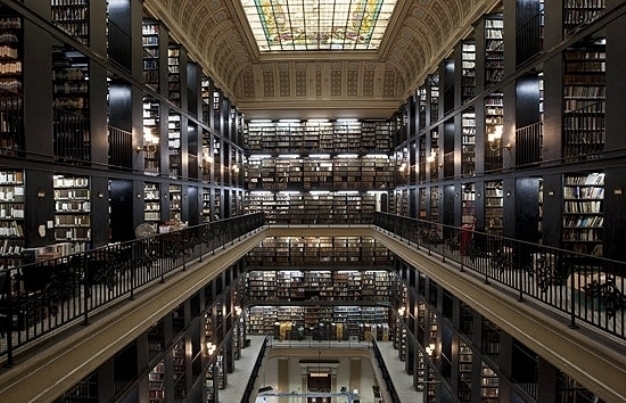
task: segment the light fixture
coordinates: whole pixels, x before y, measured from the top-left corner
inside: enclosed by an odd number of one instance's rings
[[[435,345],[434,343],[430,343],[429,345],[425,347],[425,350],[428,355],[432,357],[435,353]]]
[[[399,310],[398,308],[398,313],[400,317],[404,317],[404,316],[406,312],[406,307],[404,306],[400,306]]]
[[[434,149],[432,149],[430,154],[426,159],[427,162],[429,163],[433,163],[436,161],[437,157],[437,151]]]
[[[217,346],[211,342],[207,342],[206,347],[207,345],[207,352],[208,356],[212,356],[215,353]]]
[[[143,151],[150,153],[152,153],[156,152],[158,148],[158,144],[146,144],[142,146],[137,146],[135,149],[136,153],[138,154]]]
[[[489,143],[491,151],[495,152],[501,149],[505,149],[510,152],[512,147],[510,143],[504,144],[503,146],[502,142],[503,130],[503,125],[495,125],[493,131],[488,134],[487,139]]]

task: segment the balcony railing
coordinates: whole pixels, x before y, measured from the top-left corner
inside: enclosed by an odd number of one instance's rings
[[[114,167],[131,168],[132,166],[133,151],[132,144],[132,133],[121,129],[110,126],[108,126],[108,137],[109,151],[108,156],[110,165]]]
[[[516,39],[517,63],[518,66],[543,51],[543,38],[544,16],[544,11],[542,8],[539,13],[538,13],[528,21],[517,29]]]
[[[0,87],[0,155],[7,155],[12,156],[16,155],[17,150],[23,149],[24,145],[23,103],[22,96],[6,89]],[[15,90],[22,90],[19,87]],[[16,82],[16,86],[19,84]]]
[[[55,107],[54,112],[54,148],[55,156],[66,161],[90,161],[90,122],[88,117],[66,111]]]
[[[626,340],[626,263],[609,259],[581,254],[570,251],[488,234],[480,231],[470,231],[459,228],[426,221],[383,213],[376,213],[374,220],[375,225],[412,244],[418,249],[439,254],[444,262],[449,260],[460,264],[461,270],[471,270],[484,278],[485,282],[496,282],[514,291],[520,299],[530,298],[545,304],[569,318],[571,327],[575,327],[577,322],[584,322],[597,329]]]
[[[539,122],[520,128],[516,130],[516,147],[515,151],[516,159],[516,166],[525,166],[541,162],[543,158],[542,152],[543,144],[543,122]]]
[[[30,345],[43,336],[71,324],[87,323],[92,313],[133,296],[139,289],[162,280],[169,274],[206,255],[261,227],[264,222],[263,213],[257,213],[204,224],[176,231],[99,248],[76,254],[56,257],[17,267],[0,271],[0,311],[3,318],[0,322],[0,332],[7,340],[0,344],[0,355],[7,356],[7,363],[11,365],[14,350]]]

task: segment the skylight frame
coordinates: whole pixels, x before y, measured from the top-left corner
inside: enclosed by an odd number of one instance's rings
[[[240,0],[260,53],[283,51],[323,51],[378,50],[394,10],[397,0]],[[365,20],[366,15],[371,18]]]

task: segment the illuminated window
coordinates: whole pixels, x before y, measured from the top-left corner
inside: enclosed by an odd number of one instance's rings
[[[379,46],[397,0],[241,0],[245,12],[257,43],[261,52],[287,50],[376,50]]]

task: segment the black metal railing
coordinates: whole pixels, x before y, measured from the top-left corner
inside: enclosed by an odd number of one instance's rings
[[[568,105],[566,105],[566,110],[563,115],[564,151],[565,158],[579,159],[590,158],[604,152],[606,122],[605,118],[606,106],[604,101],[598,101],[573,110],[568,110]],[[598,94],[602,94],[603,90],[600,84],[596,88]]]
[[[133,151],[132,144],[132,133],[112,126],[108,126],[108,157],[109,165],[114,167],[131,168],[132,166]]]
[[[65,161],[90,161],[90,121],[88,117],[63,110],[63,109],[54,108],[54,122],[53,126],[54,136],[54,147],[55,157],[59,158]]]
[[[389,394],[392,403],[401,403],[400,399],[395,388],[393,379],[391,377],[376,341],[377,340],[372,340],[372,349],[374,358],[378,365],[382,375],[384,383]]]
[[[516,130],[516,149],[515,147],[516,166],[524,166],[538,163],[542,161],[543,157],[542,153],[543,143],[543,122],[539,122],[520,128]]]
[[[0,155],[15,156],[18,150],[23,150],[24,146],[23,99],[21,95],[11,90],[21,91],[21,82],[17,81],[2,85],[9,88],[0,88]]]
[[[32,343],[42,336],[72,323],[89,322],[91,312],[126,298],[132,298],[137,290],[149,284],[164,280],[166,275],[181,268],[185,269],[187,264],[230,243],[261,227],[264,223],[263,213],[257,213],[222,220],[122,243],[114,244],[80,253],[41,260],[42,256],[32,256],[36,262],[0,271],[0,334],[6,337],[6,343],[0,344],[0,355],[7,355],[7,362],[11,363],[14,350]]]
[[[254,365],[251,372],[245,389],[241,399],[239,403],[249,403],[252,396],[252,394],[255,390],[255,384],[260,372],[261,367],[266,355],[266,351],[268,347],[268,336],[264,340]]]
[[[517,29],[516,40],[517,64],[518,66],[543,51],[543,38],[544,16],[543,7],[537,14]]]
[[[571,327],[576,327],[577,322],[584,322],[594,328],[626,340],[626,262],[582,254],[570,251],[488,234],[416,219],[376,212],[373,224],[426,252],[439,254],[443,260],[459,263],[461,270],[469,270],[481,275],[486,283],[497,282],[515,291],[519,299],[531,298],[549,306],[569,318]]]
[[[127,70],[131,70],[132,65],[131,50],[131,39],[130,35],[114,22],[109,19],[107,24],[108,32],[107,36],[108,40],[108,55],[109,59],[114,61]]]

